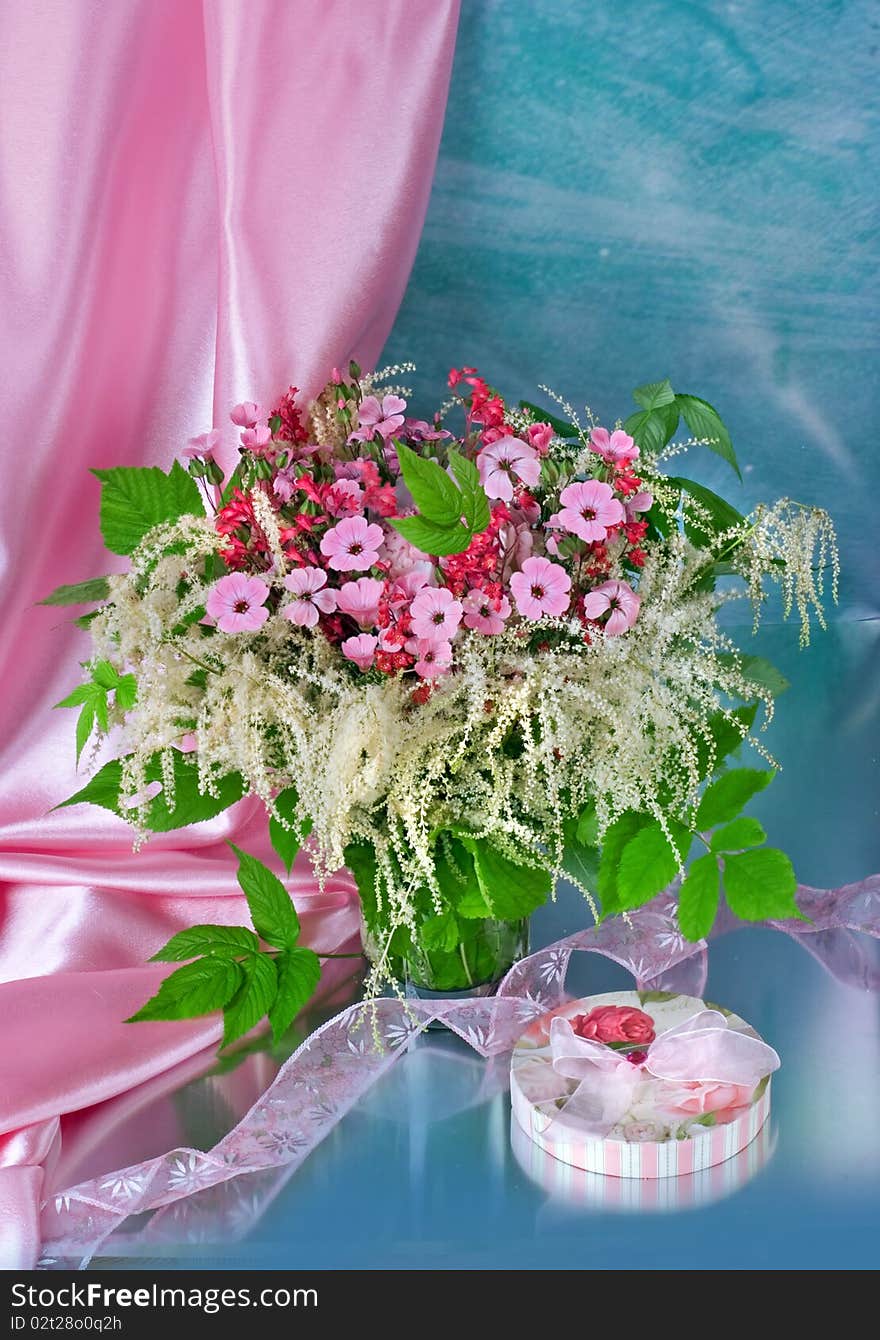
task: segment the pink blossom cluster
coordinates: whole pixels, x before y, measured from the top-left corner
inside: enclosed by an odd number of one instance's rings
[[[644,544],[652,498],[636,473],[639,448],[623,430],[593,429],[589,440],[596,460],[589,474],[572,477],[562,458],[554,462],[554,430],[549,423],[533,423],[519,431],[511,425],[503,398],[472,368],[451,371],[448,382],[464,414],[464,429],[456,437],[440,423],[410,418],[401,395],[364,393],[356,376],[334,372],[321,401],[336,408],[336,446],[315,441],[292,386],[270,412],[252,401],[235,405],[230,418],[239,429],[242,467],[214,516],[228,573],[216,581],[206,602],[206,620],[223,634],[258,633],[272,612],[329,640],[358,672],[415,676],[416,699],[456,666],[456,646],[467,637],[492,637],[514,630],[538,653],[560,618],[587,640],[600,628],[610,637],[624,635],[638,619],[640,601],[632,583],[645,559]],[[474,462],[489,505],[490,523],[461,553],[439,557],[415,549],[390,522],[416,512],[400,470],[396,445],[404,444],[445,466],[450,446]],[[221,435],[215,430],[193,439],[183,454],[192,462],[213,461]],[[286,565],[282,577],[259,519],[268,503],[274,514]]]

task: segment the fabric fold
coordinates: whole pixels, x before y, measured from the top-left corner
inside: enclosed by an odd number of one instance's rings
[[[125,561],[104,553],[98,531],[99,486],[89,467],[170,465],[188,438],[218,424],[228,465],[238,436],[226,415],[237,399],[278,395],[292,383],[312,393],[329,367],[355,356],[368,368],[378,358],[405,286],[421,230],[439,144],[458,15],[458,0],[388,0],[358,9],[324,0],[135,0],[109,8],[102,0],[36,0],[0,8],[0,236],[0,340],[6,395],[8,469],[15,500],[3,513],[0,552],[4,634],[0,655],[0,964],[2,1129],[9,1133],[115,1097],[216,1041],[217,1021],[127,1027],[120,1022],[153,989],[163,970],[144,962],[172,933],[194,922],[247,923],[226,839],[266,856],[265,816],[249,800],[209,823],[156,838],[133,857],[130,831],[117,817],[91,807],[52,809],[84,784],[74,765],[74,717],[50,709],[75,685],[88,645],[66,610],[35,606],[52,588],[118,569]],[[15,1163],[0,1168],[7,1257],[19,1265],[33,1263],[45,1151],[18,1142]],[[342,876],[320,891],[301,860],[291,883],[307,942],[329,952],[356,944],[357,914],[352,884]]]

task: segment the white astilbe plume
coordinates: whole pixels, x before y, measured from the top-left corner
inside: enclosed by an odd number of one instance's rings
[[[495,637],[467,634],[456,647],[456,671],[440,680],[426,703],[413,703],[412,681],[358,673],[326,638],[294,626],[277,611],[258,632],[223,636],[200,623],[211,581],[199,575],[222,543],[208,518],[186,517],[153,530],[133,556],[130,573],[110,578],[110,599],[92,623],[96,657],[137,675],[138,703],[125,717],[123,745],[133,755],[124,763],[122,786],[133,822],[146,825],[147,765],[159,754],[165,791],[173,788],[172,750],[187,732],[195,732],[200,787],[213,794],[223,776],[237,772],[274,814],[274,796],[293,785],[300,798],[293,824],[312,820],[311,856],[320,880],[344,864],[347,845],[360,839],[374,843],[378,868],[377,897],[389,927],[414,924],[413,891],[427,886],[441,908],[432,853],[437,832],[463,826],[517,860],[533,860],[560,874],[566,819],[595,803],[600,835],[626,809],[653,813],[669,836],[669,818],[686,813],[714,756],[708,721],[719,710],[745,734],[732,709],[737,701],[761,698],[769,721],[773,698],[745,677],[736,649],[715,620],[723,597],[700,580],[719,554],[731,555],[758,610],[769,578],[781,582],[785,611],[796,606],[805,629],[820,603],[822,566],[828,562],[836,591],[837,555],[828,516],[782,501],[719,538],[712,554],[698,549],[677,530],[651,548],[639,584],[642,610],[633,629],[614,638],[567,617],[509,629]],[[286,564],[269,506],[257,515],[276,561],[266,580],[279,591]],[[547,638],[535,652],[535,632]]]

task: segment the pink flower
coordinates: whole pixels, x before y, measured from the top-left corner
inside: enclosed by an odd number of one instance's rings
[[[270,443],[272,435],[267,425],[257,425],[243,431],[240,436],[241,444],[255,455],[260,455],[265,447]]]
[[[608,484],[594,479],[567,485],[560,494],[562,509],[552,520],[586,542],[601,541],[605,539],[609,528],[623,522],[625,518],[624,508]]]
[[[260,629],[270,614],[264,605],[270,590],[263,581],[256,577],[251,577],[243,573],[233,573],[219,579],[210,590],[206,602],[206,613],[215,620],[218,628],[224,633],[254,632]]]
[[[576,1015],[570,1020],[573,1031],[580,1037],[595,1040],[607,1044],[615,1042],[647,1045],[655,1039],[654,1021],[650,1015],[635,1007],[607,1005],[596,1007],[585,1015]]]
[[[418,442],[440,440],[452,437],[452,433],[441,428],[436,424],[432,426],[422,420],[406,418],[406,436],[412,442]]]
[[[367,522],[362,516],[344,517],[335,527],[327,531],[321,541],[320,548],[323,555],[327,558],[329,567],[339,571],[362,571],[370,568],[378,559],[378,551],[383,539],[383,532],[380,526]]]
[[[527,430],[528,441],[535,449],[541,457],[545,457],[549,451],[550,443],[554,435],[554,431],[551,425],[547,423],[536,423],[529,426]]]
[[[563,567],[542,557],[533,557],[526,560],[521,570],[511,577],[510,586],[519,613],[528,619],[537,620],[545,616],[559,616],[568,609],[571,578]]]
[[[273,493],[282,502],[289,502],[297,486],[298,474],[289,466],[277,472],[272,483]]]
[[[215,429],[189,439],[189,445],[182,450],[181,455],[189,459],[200,458],[208,460],[213,459],[214,453],[220,444],[221,436],[219,430]]]
[[[360,633],[347,639],[341,643],[341,649],[344,655],[358,665],[360,671],[366,671],[372,667],[377,641],[375,636],[364,633]]]
[[[413,668],[415,672],[424,679],[432,679],[437,678],[448,672],[452,663],[452,649],[450,641],[419,638],[410,640],[406,644],[406,650],[418,657]]]
[[[263,409],[255,402],[241,402],[233,407],[230,413],[230,419],[237,426],[244,428],[253,428],[263,416]]]
[[[289,574],[284,580],[285,588],[293,594],[293,600],[285,606],[282,612],[291,622],[300,627],[312,627],[318,622],[319,612],[328,613],[332,612],[336,606],[336,592],[326,589],[327,575],[318,567],[304,567]]]
[[[404,423],[403,411],[406,407],[406,401],[394,395],[383,396],[381,404],[375,396],[368,396],[362,401],[358,411],[359,429],[352,433],[349,440],[370,441],[378,432],[385,440],[395,434]]]
[[[753,1088],[741,1085],[709,1081],[686,1081],[675,1085],[664,1084],[658,1097],[659,1102],[669,1113],[696,1116],[714,1113],[719,1124],[725,1124],[735,1118],[737,1110],[751,1105]]]
[[[505,436],[483,448],[476,459],[482,484],[489,498],[511,501],[514,494],[514,477],[522,484],[530,488],[538,485],[540,477],[540,462],[538,454],[533,447],[512,436]]]
[[[455,634],[461,622],[463,611],[462,605],[447,588],[423,587],[414,598],[411,608],[411,628],[416,637],[420,639],[440,641],[451,639]]]
[[[363,511],[364,497],[361,487],[355,480],[343,478],[339,480],[328,489],[324,499],[324,506],[330,515],[336,517],[359,514]]]
[[[411,569],[395,579],[389,595],[389,601],[392,607],[401,605],[410,602],[418,592],[430,583],[433,572],[433,565],[429,563],[419,563]]]
[[[377,624],[379,603],[384,591],[384,582],[367,577],[362,577],[354,581],[349,581],[342,585],[337,595],[337,607],[339,611],[355,619],[361,627],[365,629]]]
[[[653,506],[653,495],[646,491],[639,491],[623,501],[627,520],[632,521],[637,519],[638,514],[646,512]]]
[[[493,599],[480,589],[472,589],[463,601],[465,626],[486,635],[494,635],[503,631],[505,623],[511,612],[511,605],[506,596],[502,594],[498,600]]]
[[[434,571],[434,564],[419,550],[415,549],[396,529],[389,528],[385,534],[380,558],[387,566],[388,577],[397,579],[413,571],[424,573],[429,581]]]
[[[629,464],[638,457],[640,453],[639,448],[630,436],[621,430],[616,430],[609,434],[607,429],[600,427],[591,430],[590,439],[592,447],[609,463],[619,465]]]
[[[590,619],[598,619],[610,610],[610,616],[604,626],[605,632],[610,636],[617,636],[624,633],[633,626],[637,619],[640,606],[640,598],[626,582],[612,580],[602,584],[584,596],[584,615]]]

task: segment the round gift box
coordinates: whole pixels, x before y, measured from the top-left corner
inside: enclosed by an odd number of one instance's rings
[[[560,1077],[553,1068],[549,1028],[554,1017],[572,1018],[606,1005],[634,1007],[651,1016],[657,1036],[706,1008],[719,1010],[726,1016],[728,1028],[755,1037],[760,1036],[746,1022],[729,1011],[696,998],[671,993],[630,991],[607,993],[571,1001],[534,1021],[515,1045],[511,1062],[511,1094],[514,1119],[522,1130],[542,1150],[562,1162],[588,1172],[628,1178],[660,1178],[694,1173],[730,1159],[754,1140],[766,1122],[770,1109],[770,1076],[759,1082],[746,1105],[700,1114],[665,1105],[668,1088],[646,1073],[630,1109],[601,1139],[588,1132],[576,1114],[565,1111],[565,1104],[578,1082]]]

